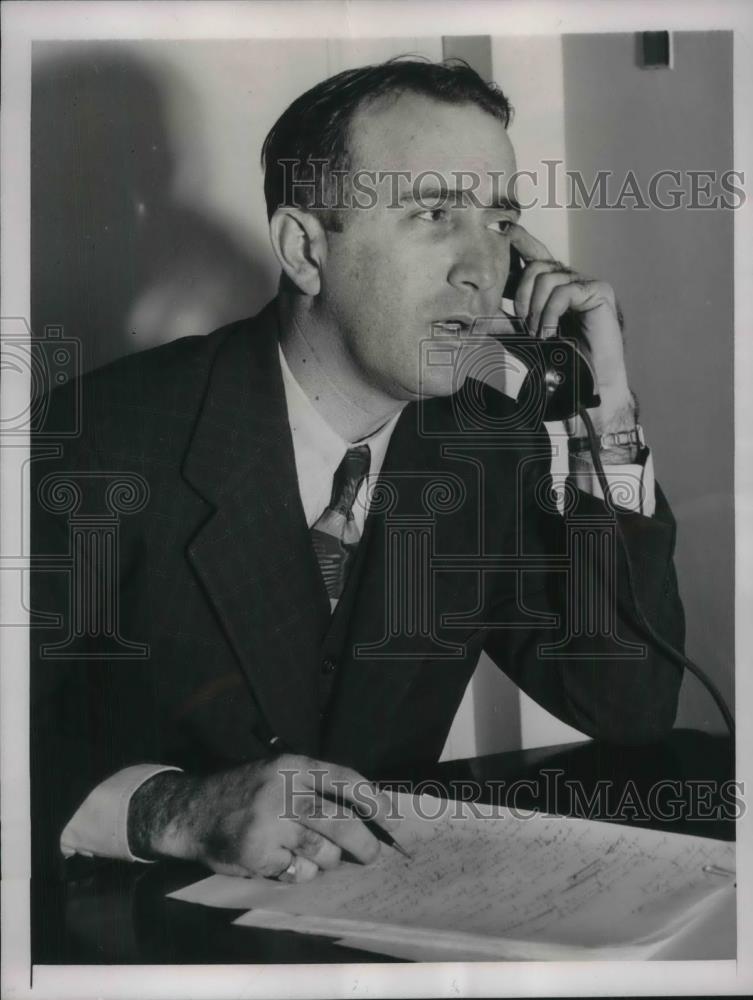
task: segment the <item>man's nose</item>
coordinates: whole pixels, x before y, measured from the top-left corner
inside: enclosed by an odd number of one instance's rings
[[[468,247],[452,265],[448,274],[448,281],[455,288],[462,291],[485,292],[502,285],[504,261],[501,254],[493,255],[489,250],[478,247]]]

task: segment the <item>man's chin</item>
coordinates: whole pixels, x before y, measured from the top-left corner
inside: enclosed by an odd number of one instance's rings
[[[435,366],[429,367],[422,372],[418,388],[417,397],[423,399],[449,396],[457,392],[465,382],[467,373],[458,368],[456,364],[449,364],[445,367]]]

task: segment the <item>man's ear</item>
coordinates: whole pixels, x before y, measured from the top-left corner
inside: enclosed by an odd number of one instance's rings
[[[292,207],[279,207],[270,220],[270,236],[275,253],[284,272],[300,291],[307,295],[316,296],[321,288],[321,270],[326,260],[327,246],[326,232],[318,219],[311,213]]]

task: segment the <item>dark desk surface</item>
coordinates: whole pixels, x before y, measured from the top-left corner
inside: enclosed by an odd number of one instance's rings
[[[678,729],[664,742],[647,747],[614,747],[592,741],[520,751],[440,764],[384,777],[388,783],[469,800],[505,804],[522,809],[533,808],[729,840],[734,839],[734,798],[728,785],[734,777],[733,755],[728,739]],[[37,964],[183,964],[379,962],[395,959],[345,948],[326,938],[231,926],[241,911],[212,909],[165,898],[165,894],[209,874],[199,866],[175,864],[138,865],[73,858],[68,864],[70,877],[65,884],[32,886],[33,961]]]

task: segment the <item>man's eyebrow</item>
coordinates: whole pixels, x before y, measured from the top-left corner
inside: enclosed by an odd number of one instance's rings
[[[520,204],[514,196],[498,196],[492,200],[492,204],[488,207],[510,211],[520,215],[522,210]]]
[[[470,200],[484,209],[493,210],[511,211],[520,216],[522,208],[516,198],[504,195],[495,195],[489,204],[483,204],[477,193],[472,189],[449,187],[445,185],[428,187],[417,193],[413,190],[407,191],[399,197],[398,203],[402,206],[408,203],[421,203],[428,202],[427,208],[441,207],[449,203],[457,205],[460,199],[466,202]]]

